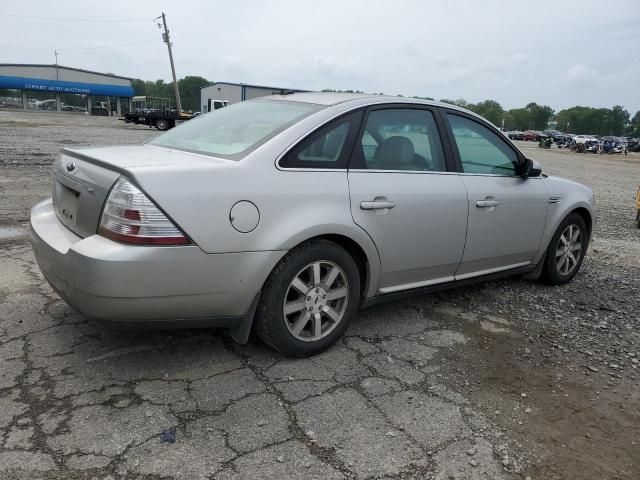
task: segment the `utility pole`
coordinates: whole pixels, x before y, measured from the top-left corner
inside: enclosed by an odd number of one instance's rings
[[[163,41],[167,44],[172,74],[175,92],[176,103],[176,107],[178,115],[182,115],[181,101],[177,82],[174,64],[172,52],[172,46],[169,35],[169,31],[167,27],[166,18],[164,11],[161,16],[163,24],[164,30],[162,37]]]

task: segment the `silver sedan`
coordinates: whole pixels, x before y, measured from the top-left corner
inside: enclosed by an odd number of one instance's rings
[[[520,274],[558,284],[569,282],[580,268],[588,246],[595,216],[593,193],[584,185],[543,175],[539,165],[522,154],[496,127],[471,112],[449,105],[396,97],[304,93],[249,100],[193,119],[142,146],[65,149],[54,165],[52,198],[34,206],[31,215],[32,244],[42,272],[54,289],[72,306],[89,317],[148,325],[217,326],[228,328],[235,340],[245,343],[253,326],[264,342],[288,356],[308,356],[326,349],[342,336],[359,308],[410,294],[427,293],[475,281]]]

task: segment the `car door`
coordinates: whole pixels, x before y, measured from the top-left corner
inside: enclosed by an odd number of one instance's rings
[[[520,177],[523,156],[493,128],[470,115],[447,110],[444,116],[446,120],[454,154],[457,160],[461,178],[467,191],[469,210],[467,237],[461,264],[456,273],[456,280],[524,266],[530,264],[540,245],[545,226],[549,198],[543,177],[532,178]]]
[[[452,280],[463,254],[468,210],[465,187],[460,176],[451,171],[454,167],[450,153],[444,150],[441,136],[444,126],[432,109],[406,105],[370,108],[367,113],[349,165],[348,177],[352,215],[355,222],[369,234],[378,249],[381,261],[380,293],[388,293]]]

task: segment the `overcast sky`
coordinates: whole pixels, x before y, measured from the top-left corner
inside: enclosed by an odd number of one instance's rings
[[[149,20],[140,22],[89,23],[0,16],[0,47],[21,47],[0,49],[0,63],[54,63],[53,48],[59,49],[59,64],[151,80],[170,79],[170,69],[165,45],[152,18],[165,10],[173,40],[177,76],[199,75],[213,81],[229,81],[308,89],[335,88],[454,99],[463,98],[473,102],[494,98],[506,108],[522,107],[530,101],[550,105],[556,110],[575,105],[607,107],[620,103],[632,113],[640,109],[640,0],[513,0],[365,0],[290,0],[256,1],[186,0],[178,1],[112,0],[105,2],[67,0],[63,2],[2,0],[0,14],[104,20]],[[133,45],[87,50],[78,48],[119,45],[137,42]]]

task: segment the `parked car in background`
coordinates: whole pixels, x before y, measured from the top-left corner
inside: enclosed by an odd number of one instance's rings
[[[513,130],[508,132],[508,137],[513,140],[523,140],[523,132],[518,130]]]
[[[635,152],[640,152],[640,139],[636,138],[627,138],[627,145],[628,151]]]
[[[593,137],[595,136],[585,135],[576,135],[572,137],[574,138],[573,139],[576,144],[584,144],[588,142],[590,143],[593,142],[598,142],[598,138]]]
[[[546,136],[543,132],[539,131],[532,130],[528,130],[523,132],[523,140],[528,141],[538,141],[542,138],[546,137]]]
[[[636,202],[636,223],[638,228],[640,228],[640,186],[639,186],[635,196]]]
[[[563,133],[557,130],[544,130],[543,133],[549,137],[553,139],[553,140],[556,144],[563,143],[567,140],[568,136]]]
[[[54,164],[53,197],[33,207],[30,223],[33,250],[44,276],[65,301],[89,317],[118,321],[184,326],[217,326],[229,328],[234,339],[245,343],[253,326],[264,342],[288,356],[309,356],[325,350],[342,336],[359,308],[411,294],[433,292],[485,279],[525,273],[557,285],[569,282],[578,273],[588,247],[595,213],[592,191],[584,185],[542,174],[540,165],[524,156],[498,129],[480,116],[455,106],[398,97],[328,93],[295,93],[245,101],[197,117],[141,146],[65,149]]]

